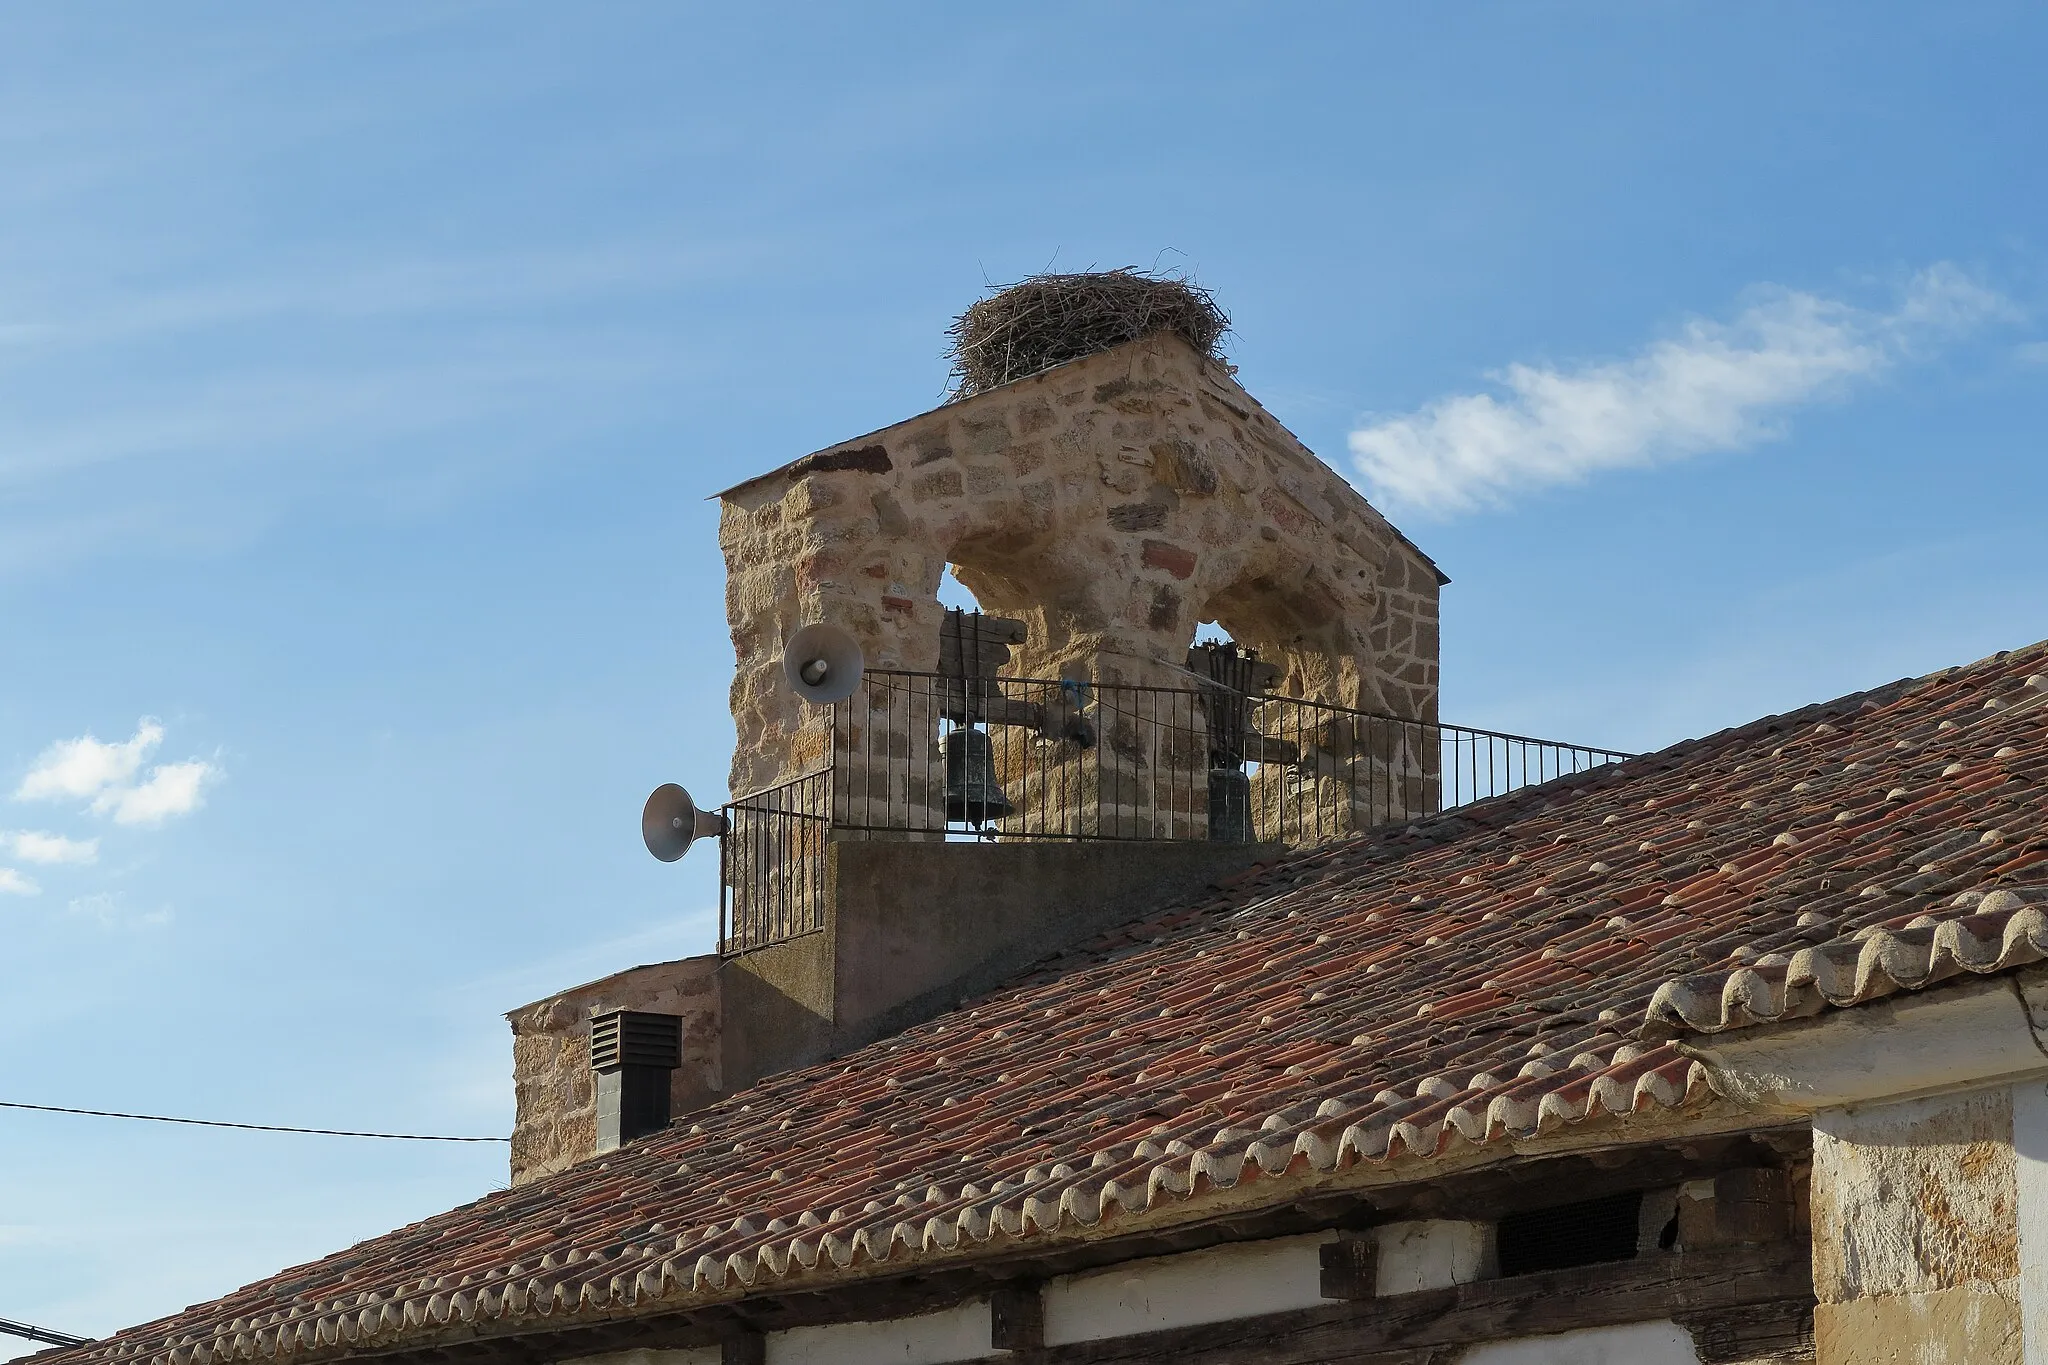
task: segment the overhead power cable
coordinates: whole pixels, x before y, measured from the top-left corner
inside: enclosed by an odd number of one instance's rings
[[[427,1135],[258,1124],[43,1105],[0,1100],[0,1108],[145,1121],[252,1131],[305,1134],[408,1141],[474,1143],[505,1143],[510,1141],[509,1137]]]
[[[0,1318],[0,1334],[10,1335],[61,1347],[73,1347],[88,1344],[92,1339]]]

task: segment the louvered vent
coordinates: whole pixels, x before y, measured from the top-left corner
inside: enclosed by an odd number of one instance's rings
[[[598,1151],[610,1151],[636,1138],[666,1127],[670,1121],[672,1073],[681,1066],[681,1019],[675,1015],[618,1011],[592,1018],[591,1030],[591,1065],[594,1070]]]
[[[600,1072],[621,1067],[652,1067],[673,1071],[681,1065],[681,1019],[674,1015],[620,1011],[592,1018],[591,1063],[593,1069]]]

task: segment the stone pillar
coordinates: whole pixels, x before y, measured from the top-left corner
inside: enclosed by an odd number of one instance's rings
[[[2020,1261],[2013,1088],[2000,1086],[1925,1099],[1828,1110],[1815,1114],[1812,1189],[1817,1365],[1920,1365],[1924,1362],[2023,1365]]]

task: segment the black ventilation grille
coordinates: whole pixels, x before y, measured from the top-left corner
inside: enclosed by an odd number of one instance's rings
[[[681,1019],[673,1015],[624,1011],[617,1011],[593,1018],[591,1036],[591,1063],[593,1070],[601,1071],[624,1066],[675,1069],[681,1065]]]
[[[1499,1270],[1503,1277],[1632,1259],[1637,1255],[1642,1193],[1629,1193],[1507,1216],[1497,1226]]]

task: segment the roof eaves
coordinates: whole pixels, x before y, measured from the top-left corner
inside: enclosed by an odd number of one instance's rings
[[[1768,954],[1732,971],[1680,978],[1659,987],[1648,1007],[1641,1037],[1657,1041],[1724,1032],[1812,1017],[1830,1009],[1846,1009],[1906,992],[1914,992],[1967,975],[1988,976],[2048,961],[2048,885],[1965,892],[1956,897],[1954,916],[1919,915],[1899,927],[1873,926],[1859,934],[1788,954]]]

